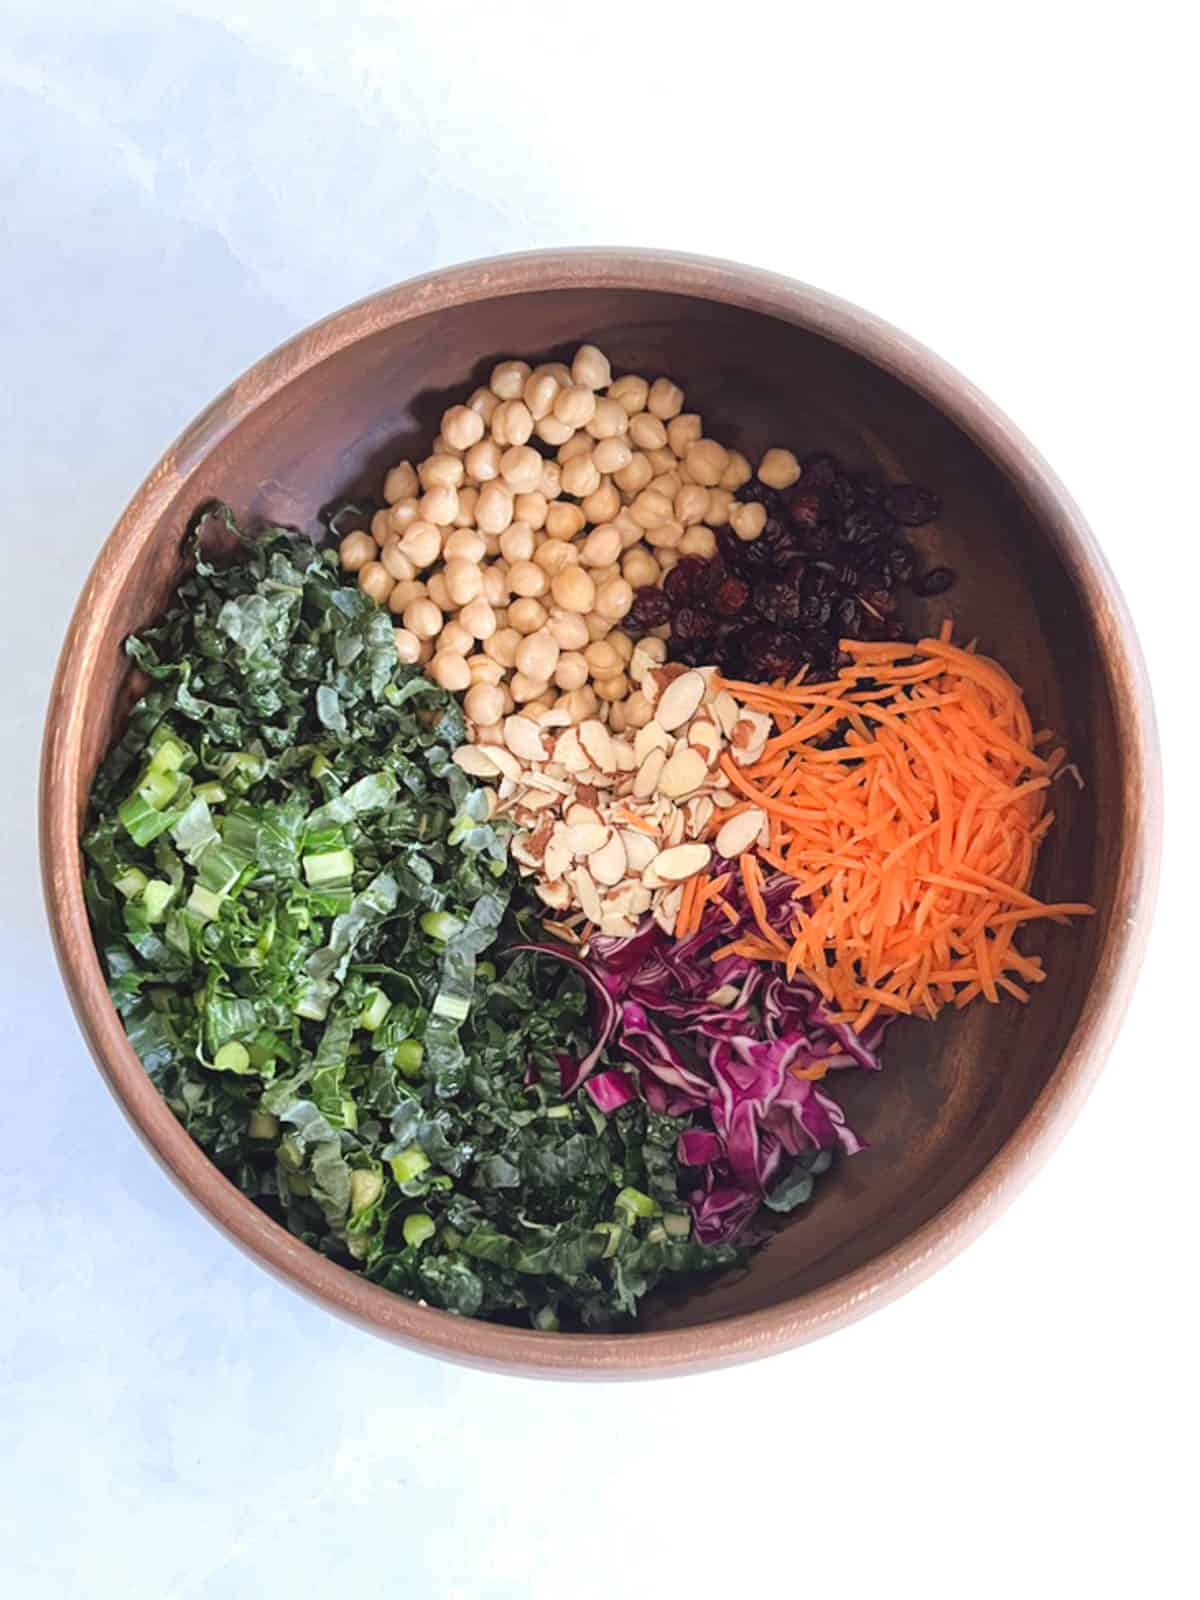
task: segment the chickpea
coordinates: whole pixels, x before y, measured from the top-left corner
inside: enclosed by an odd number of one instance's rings
[[[390,530],[397,533],[403,533],[418,517],[418,500],[414,497],[408,497],[396,501],[388,509],[386,516],[387,523]]]
[[[681,524],[672,519],[657,527],[646,530],[644,537],[647,544],[651,546],[658,552],[664,549],[673,549],[679,545],[684,531]]]
[[[508,619],[510,626],[523,636],[531,634],[547,624],[548,616],[546,609],[537,598],[525,596],[515,601],[508,609]]]
[[[729,523],[737,537],[744,542],[751,542],[757,539],[763,531],[767,518],[766,509],[761,503],[755,502],[733,504],[729,514]]]
[[[427,593],[426,584],[418,580],[405,581],[401,580],[396,583],[388,600],[389,609],[397,614],[401,614],[413,600],[425,598]]]
[[[560,468],[573,459],[579,456],[590,456],[591,452],[594,447],[592,440],[585,433],[573,433],[570,439],[565,442],[556,452],[556,461]]]
[[[498,720],[495,724],[478,725],[475,730],[475,743],[484,746],[504,746],[505,743],[502,724]]]
[[[393,535],[384,547],[379,558],[391,577],[397,581],[412,581],[415,577],[415,567],[402,548],[401,540]]]
[[[484,556],[489,562],[494,562],[500,557],[500,550],[499,535],[489,533],[482,535],[484,545]]]
[[[555,576],[551,585],[554,602],[564,610],[584,614],[592,610],[595,599],[595,589],[593,579],[577,564],[572,564]]]
[[[639,648],[656,664],[661,665],[667,660],[667,645],[665,641],[665,636],[656,632],[650,636],[642,639],[639,643]]]
[[[601,441],[620,437],[629,430],[629,417],[619,402],[605,397],[598,397],[591,420],[586,425],[586,430],[593,440]]]
[[[606,389],[612,380],[611,365],[604,353],[593,344],[583,344],[578,348],[571,365],[571,377],[574,383],[595,390]]]
[[[440,432],[433,439],[429,455],[444,455],[452,457],[461,461],[464,452],[451,446]]]
[[[575,564],[580,558],[580,553],[573,544],[546,539],[534,554],[534,564],[540,567],[551,579],[569,565]]]
[[[399,463],[388,472],[384,486],[384,497],[390,505],[399,500],[415,496],[418,488],[418,476],[411,462],[404,460]]]
[[[372,516],[369,528],[369,535],[381,548],[394,531],[390,521],[390,508],[377,511]]]
[[[526,381],[532,372],[527,362],[519,360],[508,360],[500,363],[493,369],[490,380],[490,389],[502,402],[517,399],[521,395]]]
[[[469,409],[473,410],[483,417],[485,424],[489,423],[500,402],[488,387],[480,387],[473,391],[466,403]]]
[[[551,687],[547,681],[532,679],[518,671],[509,679],[509,690],[516,704],[524,704],[541,699]]]
[[[458,509],[453,526],[460,528],[473,528],[475,524],[475,515],[479,491],[473,484],[466,484],[458,488]]]
[[[361,590],[379,604],[385,604],[390,596],[395,581],[380,561],[372,560],[361,567],[358,572],[358,583]]]
[[[476,509],[477,526],[485,533],[502,534],[512,521],[514,496],[505,483],[489,482],[480,491]]]
[[[580,688],[587,682],[589,671],[585,656],[575,651],[570,651],[559,654],[553,680],[559,689],[568,691]]]
[[[663,578],[677,565],[680,558],[678,550],[670,547],[661,547],[656,554]]]
[[[532,560],[535,548],[535,540],[533,531],[525,522],[513,521],[499,537],[501,554],[508,563]]]
[[[708,503],[704,519],[711,527],[720,527],[728,524],[733,506],[736,504],[730,491],[719,487],[708,490]]]
[[[478,562],[459,558],[447,561],[443,571],[447,591],[454,607],[461,607],[480,597],[483,589],[482,573]]]
[[[522,397],[536,423],[552,412],[555,399],[560,387],[555,378],[539,368],[534,371],[526,381]]]
[[[494,608],[506,606],[510,596],[507,564],[502,561],[494,561],[483,567],[483,598]]]
[[[503,715],[504,695],[499,687],[487,681],[476,681],[466,694],[464,701],[464,709],[469,719],[476,724],[487,725],[498,722]]]
[[[677,548],[681,556],[688,556],[711,561],[716,555],[718,547],[715,533],[706,524],[698,523],[685,529]]]
[[[559,422],[573,430],[586,426],[592,420],[596,407],[596,396],[590,388],[573,383],[558,393],[554,401],[553,415]]]
[[[475,638],[460,621],[452,619],[445,623],[437,639],[437,652],[465,655],[474,648]]]
[[[498,630],[489,638],[483,642],[483,648],[486,655],[504,669],[511,669],[515,664],[516,650],[523,636],[514,628],[507,627]]]
[[[661,574],[658,563],[648,550],[641,547],[635,547],[626,553],[621,563],[621,572],[626,581],[635,589],[655,586],[658,582]]]
[[[767,450],[759,462],[757,474],[760,481],[774,489],[785,489],[795,484],[800,479],[801,471],[799,462],[794,454],[789,450],[778,448],[772,448]]]
[[[553,676],[560,657],[560,648],[547,628],[543,627],[524,638],[517,650],[516,659],[517,672],[533,680],[548,682]]]
[[[472,529],[456,529],[445,538],[443,545],[443,557],[447,562],[458,559],[479,563],[486,554],[485,539]]]
[[[685,458],[689,473],[696,483],[711,488],[718,485],[728,463],[728,452],[717,441],[710,439],[700,439],[690,447]]]
[[[495,633],[497,626],[495,611],[486,597],[481,596],[465,604],[460,611],[457,620],[462,629],[475,641],[485,641]]]
[[[697,413],[681,413],[671,419],[666,428],[667,443],[675,455],[681,459],[686,458],[689,448],[702,437],[703,431],[702,418]]]
[[[418,474],[422,487],[427,490],[441,486],[457,488],[464,478],[464,463],[456,457],[441,454],[428,456],[421,464],[418,470]]]
[[[541,483],[538,490],[548,503],[553,501],[559,497],[561,490],[561,473],[557,462],[546,458],[543,462]]]
[[[445,442],[454,449],[465,452],[482,439],[485,431],[485,423],[478,413],[463,405],[452,406],[444,412],[441,421],[441,434]]]
[[[673,501],[674,518],[686,527],[690,526],[703,520],[707,509],[709,491],[697,484],[686,483],[682,485]]]
[[[563,501],[554,501],[548,508],[545,532],[548,537],[569,542],[584,528],[586,519],[582,510],[579,506]]]
[[[592,610],[584,620],[587,627],[589,642],[594,642],[605,639],[612,630],[613,623]]]
[[[614,561],[591,569],[592,580],[597,589],[612,579],[620,576],[620,570],[619,563]]]
[[[561,362],[542,363],[535,369],[535,373],[539,375],[544,374],[552,377],[560,388],[569,386],[573,381],[569,367]]]
[[[633,691],[623,703],[627,726],[635,730],[647,726],[653,717],[653,708],[644,693],[639,689]]]
[[[607,437],[599,440],[592,453],[593,462],[602,474],[612,474],[622,470],[632,462],[634,453],[631,447],[623,438]]]
[[[607,565],[617,560],[621,552],[621,537],[620,530],[610,523],[604,523],[593,528],[584,541],[580,554],[580,559],[584,565],[593,568]]]
[[[589,496],[599,489],[601,480],[600,475],[591,460],[589,455],[574,456],[561,467],[561,482],[563,494],[581,498]]]
[[[439,651],[432,658],[428,675],[442,688],[455,692],[461,692],[471,686],[471,673],[463,655]]]
[[[603,478],[596,490],[582,499],[581,508],[587,521],[597,525],[610,522],[622,509],[621,495],[610,478]]]
[[[440,527],[451,524],[458,510],[457,492],[454,486],[446,485],[436,485],[424,494],[418,504],[419,517]]]
[[[543,569],[531,561],[516,561],[509,566],[508,579],[511,591],[518,596],[535,598],[545,593],[548,587],[547,575]]]
[[[676,496],[684,486],[684,480],[679,471],[672,470],[658,475],[652,480],[649,489],[656,493],[661,494],[673,503]]]
[[[595,610],[602,616],[614,622],[619,621],[627,615],[632,606],[634,597],[631,585],[623,577],[615,576],[597,586],[595,600]]]
[[[407,606],[402,617],[404,627],[421,640],[432,640],[441,632],[443,624],[443,615],[438,606],[430,598],[416,599]]]
[[[622,492],[629,495],[636,495],[648,486],[654,475],[654,469],[647,455],[639,451],[633,454],[629,464],[613,472],[613,480]]]
[[[498,687],[503,691],[504,670],[499,664],[482,654],[476,654],[466,658],[472,679],[472,684],[485,683]]]
[[[502,451],[499,446],[492,438],[484,438],[468,449],[464,459],[464,463],[467,474],[478,484],[482,486],[499,476]]]
[[[684,395],[682,389],[668,378],[659,377],[650,386],[647,402],[647,410],[664,421],[668,421],[679,414],[683,409]]]
[[[394,639],[397,656],[402,663],[410,665],[416,664],[420,653],[421,641],[415,634],[404,628],[395,628],[394,633]]]
[[[635,375],[626,375],[612,382],[607,391],[608,397],[619,402],[631,417],[646,409],[649,390],[649,385],[646,379]]]
[[[607,637],[589,644],[583,653],[583,657],[587,665],[589,674],[594,678],[602,678],[611,677],[622,670],[623,664],[619,653]]]
[[[454,606],[449,594],[443,570],[439,570],[428,578],[426,588],[427,596],[444,614],[453,610]]]
[[[663,448],[667,446],[667,431],[662,421],[647,411],[632,417],[629,422],[628,435],[632,444],[643,451]]]
[[[590,640],[585,620],[581,614],[555,607],[551,610],[548,626],[554,638],[564,652],[577,652],[582,650]]]
[[[376,543],[370,534],[362,531],[357,531],[346,535],[341,541],[339,547],[339,558],[343,569],[349,572],[357,572],[369,563],[375,561],[378,553]]]
[[[505,450],[500,461],[501,476],[514,494],[530,492],[536,489],[541,482],[542,456],[530,445],[514,445]]]
[[[622,701],[628,696],[630,687],[628,678],[623,671],[611,677],[594,681],[593,685],[595,694],[601,702],[613,703]]]
[[[673,504],[671,500],[651,489],[645,489],[636,497],[629,508],[632,518],[642,529],[647,531],[660,527],[673,520]]]
[[[493,439],[499,444],[506,446],[526,445],[533,432],[533,420],[528,409],[522,400],[513,398],[501,402],[491,418],[491,431]]]
[[[538,489],[531,492],[517,494],[514,498],[514,519],[535,531],[544,527],[548,509],[547,500]]]
[[[727,464],[721,478],[719,487],[732,493],[749,481],[753,475],[752,467],[745,455],[737,451],[729,451]]]
[[[575,430],[568,425],[560,421],[558,417],[552,412],[537,421],[534,431],[539,439],[553,447],[559,447],[570,438]]]
[[[628,725],[623,701],[615,701],[608,705],[608,724],[613,733],[624,733]]]
[[[628,507],[624,507],[613,520],[613,525],[620,531],[623,548],[627,550],[640,543],[643,537],[643,531],[630,514]]]
[[[573,723],[578,724],[595,715],[598,705],[595,693],[588,684],[579,688],[565,692],[558,697],[556,704],[567,712]]]

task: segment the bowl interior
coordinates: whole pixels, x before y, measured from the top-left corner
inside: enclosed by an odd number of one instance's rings
[[[1061,781],[1053,798],[1059,821],[1042,855],[1036,888],[1047,899],[1092,899],[1101,914],[1071,930],[1050,927],[1026,933],[1023,948],[1043,953],[1052,979],[1026,1005],[975,1006],[931,1025],[901,1021],[889,1035],[884,1074],[845,1073],[835,1086],[869,1151],[839,1165],[809,1206],[743,1272],[679,1298],[660,1296],[646,1311],[644,1328],[680,1328],[778,1304],[861,1267],[927,1222],[977,1176],[1030,1111],[1080,1017],[1108,926],[1116,884],[1120,829],[1097,820],[1121,815],[1115,713],[1093,622],[1046,529],[989,459],[929,402],[872,363],[826,338],[761,312],[648,290],[574,288],[529,292],[444,309],[378,330],[297,376],[218,439],[142,547],[131,548],[118,602],[105,620],[97,661],[116,661],[124,635],[161,611],[179,574],[179,538],[196,503],[217,495],[241,517],[311,527],[321,506],[347,491],[378,494],[387,466],[428,446],[442,411],[504,356],[553,359],[587,338],[608,352],[616,372],[672,375],[713,436],[754,455],[768,444],[831,449],[848,464],[937,488],[946,503],[943,518],[915,535],[926,561],[956,567],[960,581],[948,595],[909,606],[910,622],[931,630],[948,613],[960,639],[975,638],[1022,682],[1036,725],[1055,727],[1085,772],[1086,788]],[[122,679],[107,666],[87,674],[79,808],[124,706]]]

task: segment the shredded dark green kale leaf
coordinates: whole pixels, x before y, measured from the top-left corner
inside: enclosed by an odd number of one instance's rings
[[[88,908],[114,1002],[145,1068],[189,1133],[240,1188],[307,1243],[390,1288],[456,1313],[531,1322],[536,1328],[621,1327],[664,1275],[718,1269],[741,1259],[733,1247],[696,1244],[679,1190],[678,1122],[633,1103],[606,1117],[584,1095],[562,1100],[557,1056],[588,1048],[589,1018],[577,976],[503,949],[538,936],[537,917],[508,862],[506,823],[489,821],[488,798],[450,759],[466,731],[456,699],[396,660],[390,616],[340,577],[335,555],[284,529],[244,540],[226,507],[208,507],[189,543],[190,568],[166,617],[126,646],[150,684],[96,778],[86,840]],[[241,557],[222,567],[204,555],[215,528]]]

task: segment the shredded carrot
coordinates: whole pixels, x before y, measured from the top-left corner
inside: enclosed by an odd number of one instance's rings
[[[1018,951],[1013,939],[1030,920],[1062,922],[1094,910],[1079,902],[1044,903],[1030,892],[1039,847],[1054,819],[1046,804],[1051,780],[1065,769],[1066,756],[1046,730],[1035,732],[1019,688],[997,662],[953,642],[949,623],[937,637],[910,644],[842,641],[849,663],[832,682],[757,685],[723,679],[716,683],[744,704],[770,714],[777,730],[753,766],[740,766],[727,751],[720,766],[738,800],[715,817],[713,827],[753,805],[767,813],[769,840],[739,857],[738,875],[756,927],[714,953],[714,961],[734,955],[779,963],[789,975],[806,972],[841,1018],[860,1031],[882,1012],[935,1017],[942,1006],[1010,995],[1023,1004],[1046,975],[1040,958]],[[706,904],[716,904],[732,924],[738,920],[722,894],[729,875],[686,891],[675,932],[698,928]],[[764,870],[792,879],[789,904],[772,922],[764,895]]]

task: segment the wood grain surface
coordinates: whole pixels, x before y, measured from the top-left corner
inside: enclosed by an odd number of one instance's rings
[[[206,1213],[265,1266],[340,1314],[401,1341],[490,1368],[596,1377],[678,1371],[726,1363],[815,1338],[895,1296],[961,1248],[1017,1190],[1061,1136],[1102,1064],[1126,1005],[1152,911],[1160,834],[1160,785],[1152,706],[1135,637],[1110,574],[1076,507],[1029,444],[966,380],[907,338],[860,310],[783,278],[726,263],[649,252],[579,251],[510,257],[448,270],[384,292],[316,325],[252,368],[188,428],[143,484],[100,552],[66,637],[47,717],[42,773],[41,848],[50,921],[66,985],[91,1051],[141,1138]],[[1024,686],[1035,722],[1058,729],[1087,780],[1056,786],[1057,823],[1043,852],[1035,888],[1048,899],[1092,900],[1100,915],[1079,926],[1030,933],[1052,976],[1027,1006],[977,1004],[934,1025],[904,1020],[889,1033],[884,1073],[840,1075],[837,1092],[871,1149],[843,1163],[746,1269],[686,1295],[653,1298],[637,1333],[609,1336],[540,1335],[453,1318],[384,1292],[305,1248],[236,1191],[194,1146],[148,1081],[109,1002],[84,913],[78,844],[89,785],[130,697],[123,638],[163,610],[179,574],[180,541],[193,508],[214,495],[229,501],[240,518],[314,527],[318,508],[345,491],[377,492],[389,464],[424,454],[442,411],[504,356],[554,360],[585,339],[601,345],[618,371],[673,376],[713,435],[754,455],[768,444],[831,449],[847,463],[936,487],[946,503],[943,519],[915,536],[929,562],[956,567],[961,581],[946,597],[911,604],[909,622],[921,629],[951,615],[959,638],[976,637]]]

